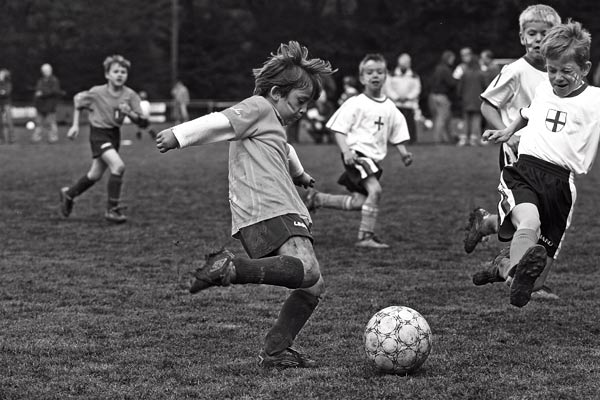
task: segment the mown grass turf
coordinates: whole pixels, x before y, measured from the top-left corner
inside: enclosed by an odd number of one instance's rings
[[[521,310],[509,305],[506,286],[474,287],[469,276],[502,245],[494,239],[468,256],[462,251],[462,228],[472,207],[479,204],[491,210],[497,202],[497,148],[460,148],[426,145],[413,146],[415,165],[405,169],[393,151],[385,162],[379,234],[393,247],[387,251],[364,251],[353,247],[360,214],[320,209],[314,216],[315,248],[329,292],[297,340],[297,345],[322,364],[318,369],[275,371],[258,369],[256,359],[264,334],[276,316],[287,290],[255,285],[211,289],[191,297],[184,288],[190,271],[202,261],[204,253],[223,244],[242,255],[241,245],[230,237],[230,217],[227,196],[227,144],[218,144],[160,155],[147,137],[121,149],[127,167],[123,197],[130,220],[122,226],[109,225],[102,218],[106,194],[106,178],[77,200],[72,216],[65,220],[57,214],[58,189],[80,177],[90,165],[85,129],[77,142],[29,145],[22,131],[18,145],[0,147],[0,399],[110,399],[449,399],[595,399],[600,391],[600,332],[597,200],[600,196],[599,171],[578,181],[579,195],[573,222],[560,257],[547,282],[561,298],[556,301],[534,300]],[[428,320],[434,334],[433,351],[421,370],[410,376],[380,375],[366,364],[362,351],[362,329],[372,314],[388,305],[404,305],[416,309]],[[304,144],[295,146],[307,170],[316,178],[318,189],[343,193],[335,182],[342,167],[335,146]],[[124,136],[134,138],[130,129]]]

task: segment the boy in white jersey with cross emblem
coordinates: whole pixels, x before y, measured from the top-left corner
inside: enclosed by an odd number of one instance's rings
[[[590,56],[591,36],[578,22],[570,22],[556,26],[548,31],[540,47],[546,62],[549,79],[538,86],[530,106],[521,110],[519,116],[505,129],[485,131],[483,139],[505,144],[520,128],[519,159],[515,163],[504,168],[498,188],[501,195],[498,211],[500,216],[499,240],[510,241],[510,265],[500,265],[499,273],[502,278],[513,277],[510,292],[510,303],[518,307],[526,306],[533,291],[545,281],[547,258],[556,258],[566,231],[569,227],[576,197],[574,175],[588,173],[596,156],[600,137],[600,88],[588,86],[585,79],[591,68]]]
[[[308,320],[324,293],[324,283],[312,244],[310,215],[293,184],[307,187],[313,183],[312,179],[303,169],[287,140],[285,125],[297,121],[306,111],[308,104],[319,97],[322,87],[321,78],[333,72],[329,63],[319,59],[308,59],[308,49],[292,41],[281,45],[262,67],[254,70],[255,88],[253,96],[222,112],[216,112],[162,131],[157,136],[157,147],[163,153],[172,149],[229,140],[229,197],[232,216],[232,235],[240,240],[250,258],[235,256],[225,249],[207,256],[206,263],[196,271],[190,292],[195,293],[213,286],[227,286],[231,284],[269,284],[294,289],[284,303],[277,320],[266,336],[258,364],[264,367],[314,367],[316,362],[291,347],[296,336]]]
[[[379,164],[386,156],[388,143],[395,147],[400,153],[403,163],[407,166],[412,163],[412,155],[403,143],[410,139],[406,121],[391,99],[382,94],[382,88],[387,75],[386,62],[382,54],[367,54],[359,65],[360,82],[364,85],[364,92],[345,101],[327,123],[326,127],[335,133],[336,141],[341,151],[345,170],[337,182],[350,190],[351,195],[339,195],[324,193],[310,188],[305,197],[306,206],[310,211],[323,207],[345,210],[361,210],[361,219],[356,246],[360,247],[381,249],[388,248],[374,233],[382,190],[379,180],[382,174],[382,170]]]

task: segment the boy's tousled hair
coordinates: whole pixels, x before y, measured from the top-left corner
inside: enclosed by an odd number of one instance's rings
[[[315,101],[319,96],[322,89],[322,76],[329,75],[335,72],[328,61],[314,58],[309,60],[308,55],[308,49],[295,41],[291,41],[287,44],[281,44],[276,53],[271,53],[271,57],[265,62],[261,68],[252,69],[255,79],[255,84],[254,95],[267,96],[273,86],[277,86],[282,96],[287,96],[291,90],[311,88],[312,92],[311,97]]]
[[[569,20],[566,24],[560,24],[549,30],[541,43],[541,52],[544,58],[557,59],[565,55],[571,55],[578,66],[584,67],[590,58],[591,34],[578,22]]]
[[[524,29],[525,24],[535,22],[541,22],[549,24],[550,26],[554,26],[561,23],[561,19],[559,15],[553,7],[543,4],[536,4],[528,7],[523,11],[521,13],[519,17],[519,25],[521,33]]]
[[[115,54],[105,58],[103,65],[105,72],[108,72],[113,64],[117,64],[123,67],[129,71],[131,65],[130,61],[123,57],[123,56],[116,54]]]
[[[365,65],[368,61],[372,61],[383,62],[387,67],[387,63],[385,58],[382,54],[378,53],[370,53],[365,55],[359,64],[359,75],[361,75],[363,71]]]

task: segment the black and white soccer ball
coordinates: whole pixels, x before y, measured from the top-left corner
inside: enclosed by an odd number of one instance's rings
[[[368,361],[378,370],[385,373],[406,374],[416,371],[426,360],[430,353],[432,345],[432,335],[430,327],[424,317],[416,311],[410,308],[402,306],[390,306],[379,311],[367,323],[364,333],[364,347]]]

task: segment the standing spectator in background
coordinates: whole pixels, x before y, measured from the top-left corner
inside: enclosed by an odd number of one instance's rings
[[[486,87],[484,75],[477,59],[473,54],[470,48],[461,49],[461,76],[458,83],[458,89],[457,91],[461,107],[465,128],[459,135],[458,147],[467,145],[476,146],[480,141],[482,118],[480,110],[481,106],[480,94],[484,91]]]
[[[592,84],[595,86],[600,86],[600,60],[597,67],[595,70],[592,78],[593,80]]]
[[[36,119],[36,126],[32,138],[32,142],[36,143],[42,141],[42,130],[48,129],[48,143],[56,143],[58,140],[58,130],[56,120],[56,108],[60,97],[63,93],[60,87],[59,80],[53,74],[53,69],[50,64],[46,63],[41,66],[41,71],[42,75],[37,82],[34,95],[34,101],[37,112]]]
[[[190,102],[190,97],[189,92],[186,86],[179,80],[178,80],[173,87],[171,93],[174,101],[173,116],[176,124],[180,124],[189,120],[188,108],[187,108]]]
[[[417,140],[417,133],[415,120],[415,116],[419,109],[419,97],[421,93],[421,82],[419,76],[411,70],[411,57],[406,53],[402,53],[398,58],[396,67],[385,83],[383,92],[394,102],[396,106],[402,113],[405,116],[410,137],[409,143],[415,143]]]
[[[493,61],[494,56],[491,50],[485,49],[480,53],[480,57],[479,62],[480,68],[483,74],[486,88],[500,72],[500,69]]]
[[[455,61],[456,57],[452,51],[447,50],[442,53],[440,61],[434,70],[431,80],[431,90],[428,99],[428,104],[433,120],[433,134],[435,143],[448,143],[452,141],[454,137],[451,126],[451,101],[450,99],[456,88],[456,81],[452,76],[452,72],[451,68]]]
[[[349,98],[355,96],[359,94],[358,85],[357,79],[353,76],[344,76],[343,81],[343,90],[339,98],[338,97],[337,105],[340,106]]]
[[[143,116],[146,120],[150,120],[151,109],[151,105],[148,99],[147,92],[142,90],[138,92],[140,99],[140,108]],[[156,138],[156,133],[153,129],[149,128],[149,125],[141,126],[138,125],[138,130],[136,134],[137,139],[141,140],[143,135],[147,132],[153,140]]]
[[[14,131],[11,112],[11,104],[12,84],[9,70],[5,69],[0,69],[0,144],[5,143],[14,143],[15,140],[14,135]]]

